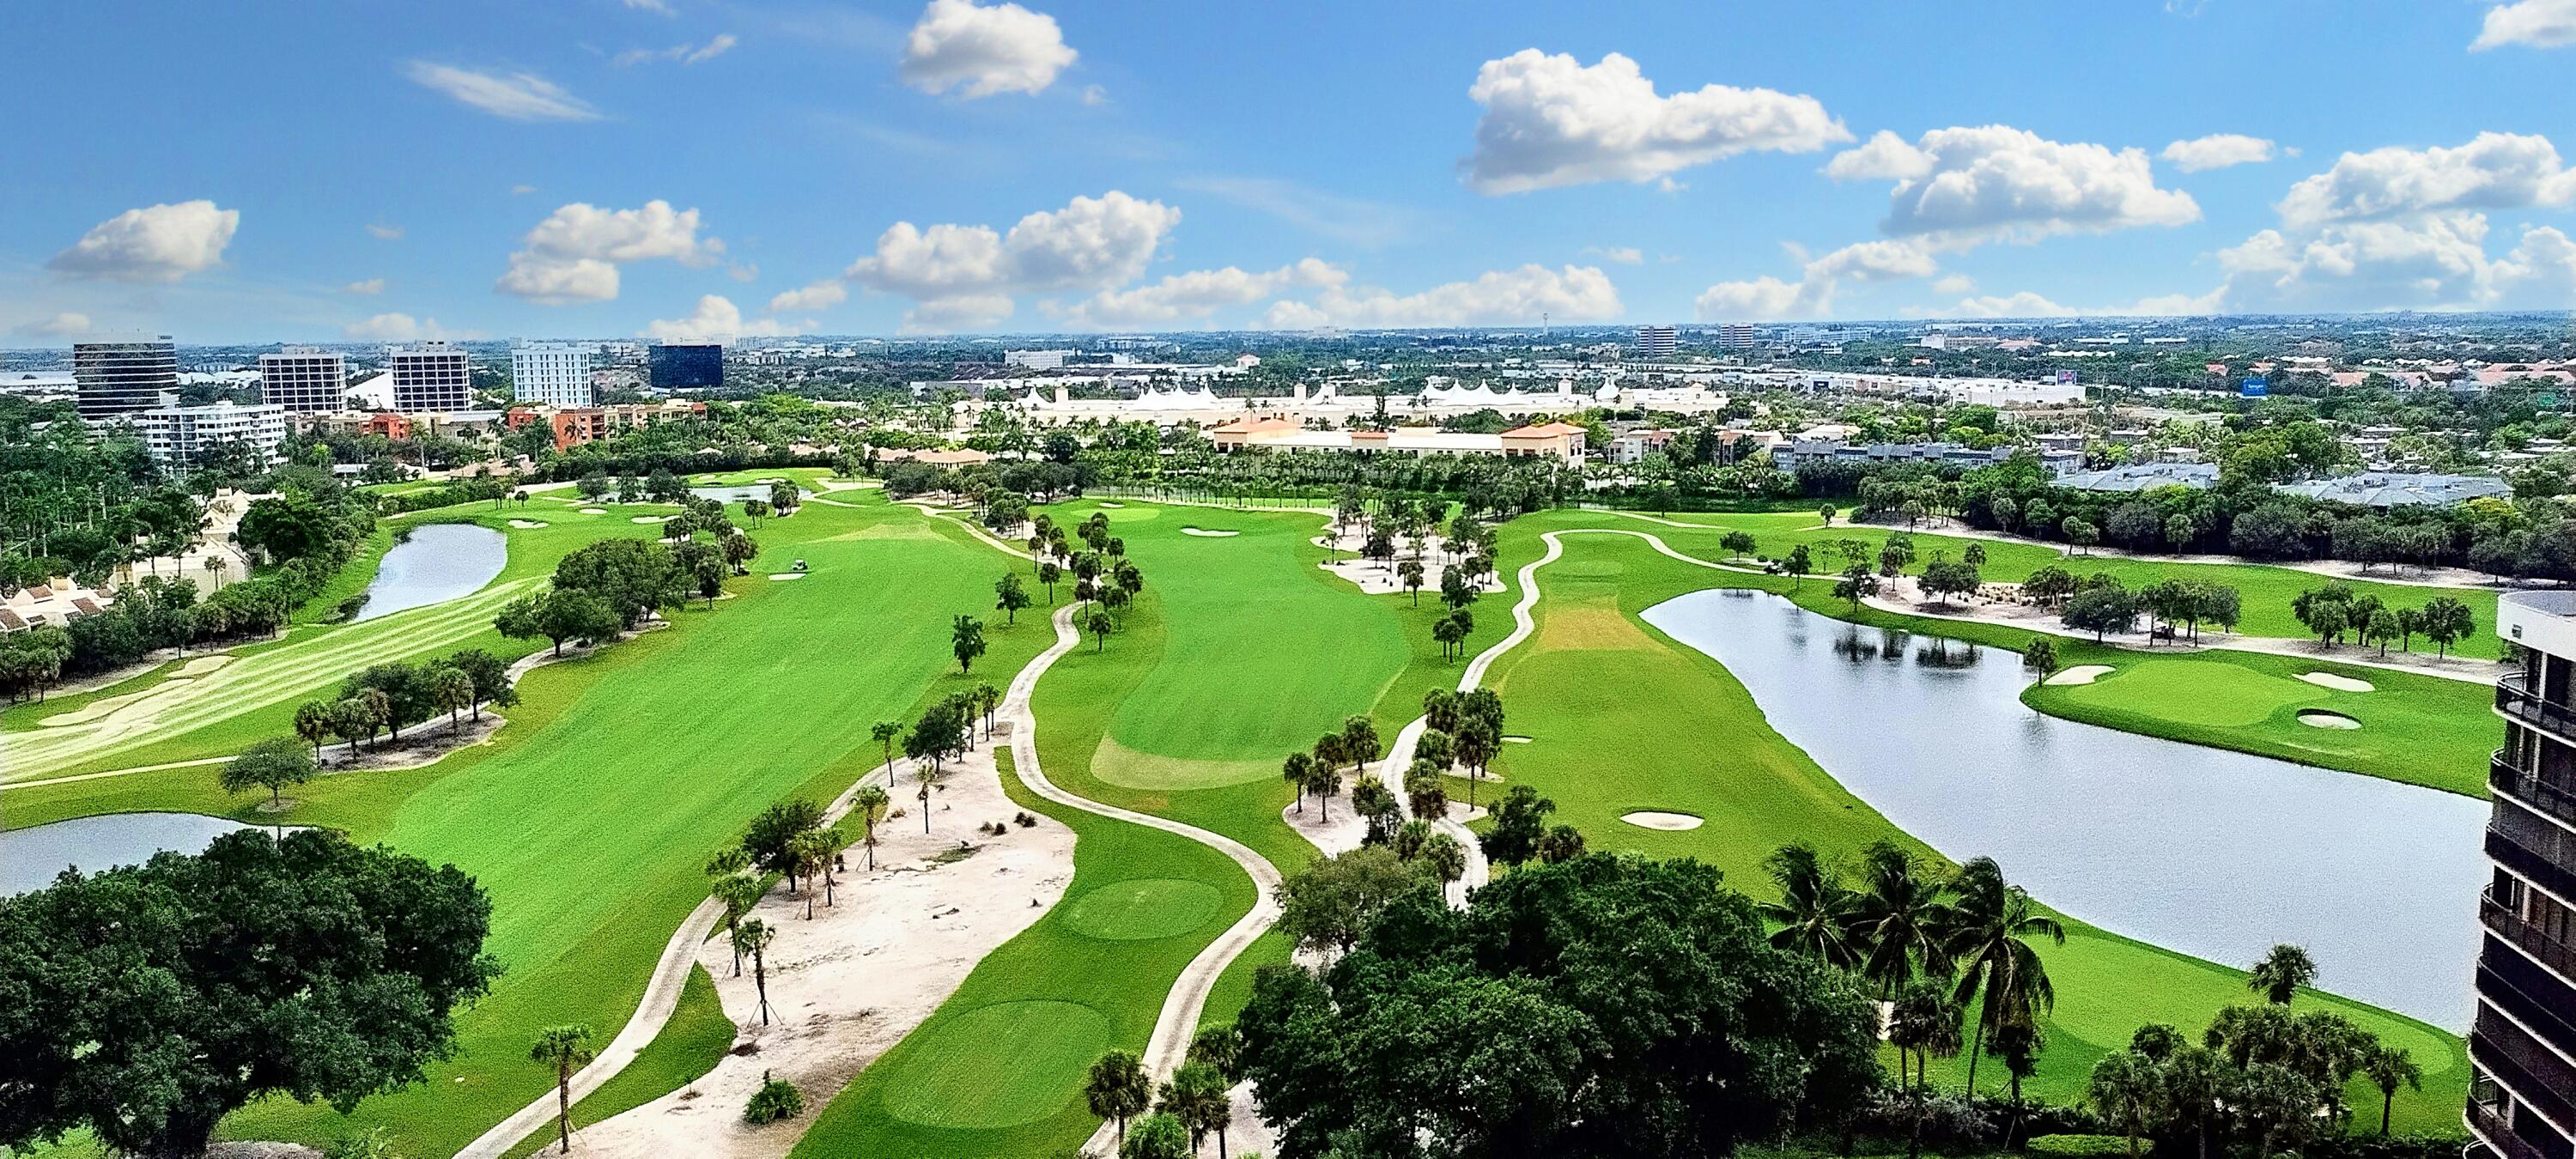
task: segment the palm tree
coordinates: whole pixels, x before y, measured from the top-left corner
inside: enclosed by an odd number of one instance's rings
[[[770,1023],[770,1010],[765,991],[765,950],[774,942],[777,931],[758,918],[744,920],[733,932],[732,941],[737,955],[748,954],[753,962],[758,1011],[763,1025]]]
[[[1435,831],[1424,842],[1420,857],[1441,880],[1444,902],[1448,897],[1448,886],[1463,877],[1467,867],[1467,856],[1463,845],[1450,833]]]
[[[224,566],[220,557],[210,554],[203,559],[201,566],[211,579],[214,591],[221,591]]]
[[[2406,1049],[2377,1045],[2370,1048],[2363,1062],[2363,1072],[2383,1095],[2382,1138],[2389,1136],[2394,1094],[2401,1085],[2413,1090],[2421,1090],[2421,1067],[2414,1062]]]
[[[861,842],[866,849],[868,870],[874,870],[874,850],[878,845],[877,826],[884,821],[890,809],[890,796],[884,787],[870,785],[861,788],[854,798],[851,814],[859,819],[863,827]]]
[[[561,1154],[569,1154],[569,1082],[574,1072],[595,1058],[588,1026],[575,1024],[551,1026],[542,1029],[533,1042],[529,1057],[533,1061],[550,1065],[555,1069],[558,1089],[558,1123]]]
[[[1226,1149],[1224,1134],[1232,1109],[1228,1085],[1211,1065],[1193,1060],[1180,1065],[1162,1089],[1157,1110],[1178,1119],[1189,1132],[1191,1144],[1194,1150],[1201,1139],[1212,1132],[1217,1138],[1219,1159],[1225,1159]]]
[[[1096,1061],[1089,1070],[1084,1089],[1086,1101],[1091,1114],[1115,1121],[1120,1145],[1125,1145],[1127,1119],[1146,1111],[1150,1103],[1152,1085],[1135,1054],[1112,1050]]]
[[[312,745],[316,764],[321,762],[323,743],[333,734],[335,722],[332,706],[327,702],[316,700],[300,704],[294,715],[293,728],[297,735]]]
[[[1308,784],[1312,778],[1311,767],[1314,759],[1307,753],[1302,751],[1289,754],[1282,765],[1282,778],[1295,789],[1295,809],[1301,816],[1303,799]]]
[[[1945,1020],[1955,1038],[1958,1014],[1948,1002],[1943,988],[1928,981],[1915,986],[1890,1004],[1887,1041],[1900,1051],[1900,1089],[1910,1094],[1908,1159],[1919,1154],[1923,1089],[1921,1056]],[[1916,1059],[1915,1081],[1908,1082],[1907,1062]]]
[[[2179,1048],[2160,1066],[2160,1088],[2165,1104],[2164,1114],[2168,1121],[2176,1124],[2189,1123],[2195,1131],[2198,1155],[2206,1159],[2209,1151],[2209,1121],[2224,1096],[2230,1072],[2222,1058],[2207,1048],[2187,1045]]]
[[[1844,887],[1813,847],[1802,842],[1782,846],[1765,860],[1764,866],[1781,891],[1780,901],[1760,903],[1764,916],[1782,927],[1771,936],[1773,946],[1802,952],[1840,968],[1852,968],[1860,963],[1864,948],[1856,937],[1857,896]]]
[[[2130,1159],[2139,1157],[2139,1138],[2152,1129],[2156,1115],[2163,1105],[2159,1067],[2134,1051],[2124,1050],[2108,1054],[2092,1067],[2084,1099],[2106,1120],[2119,1126],[2125,1138]]]
[[[871,737],[882,745],[885,753],[885,767],[890,776],[894,752],[895,741],[902,736],[905,727],[896,721],[880,721],[871,727]]]
[[[476,700],[472,678],[452,665],[438,668],[431,680],[431,690],[435,704],[451,712],[451,732],[461,729],[461,715],[464,709],[473,706]]]
[[[1962,1006],[1979,1002],[1968,1080],[1972,1098],[1978,1057],[1990,1036],[2007,1025],[2036,1026],[2038,1015],[2053,1008],[2053,986],[2037,953],[2026,939],[2044,936],[2063,946],[2066,937],[2061,923],[2039,912],[2025,890],[2007,884],[1996,861],[1982,856],[1964,865],[1952,884],[1957,900],[1944,924],[1943,952],[1959,969],[1953,997]]]
[[[1855,900],[1854,931],[1866,949],[1861,974],[1879,985],[1882,999],[1893,999],[1914,977],[1917,970],[1936,976],[1949,976],[1951,966],[1942,951],[1938,932],[1945,915],[1941,884],[1912,852],[1882,839],[1863,850],[1862,886]]]
[[[2268,1002],[2277,1005],[2288,1005],[2299,989],[2313,984],[2318,969],[2303,947],[2290,944],[2275,944],[2251,970],[2248,980],[2249,989],[2264,996]]]
[[[952,655],[961,665],[961,675],[971,672],[971,662],[986,651],[986,646],[982,623],[977,618],[960,614],[954,617],[952,624]]]
[[[808,883],[805,892],[805,918],[810,921],[813,916],[813,898],[812,881],[819,876],[826,876],[835,842],[824,830],[812,829],[795,834],[788,842],[789,856],[797,876],[801,876]]]
[[[718,879],[710,892],[725,909],[727,930],[734,953],[733,976],[740,977],[745,944],[741,939],[742,922],[767,893],[767,882],[762,878],[746,872],[734,872]]]
[[[1373,723],[1367,716],[1354,715],[1346,718],[1341,734],[1343,759],[1351,761],[1358,771],[1365,771],[1367,764],[1382,754],[1382,744]]]

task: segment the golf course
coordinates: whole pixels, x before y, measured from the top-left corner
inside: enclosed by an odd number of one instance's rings
[[[708,894],[704,864],[766,806],[793,797],[830,800],[885,759],[869,727],[1019,671],[1058,639],[1050,615],[1073,600],[1069,575],[1050,593],[1033,563],[972,526],[974,511],[901,503],[810,470],[697,477],[703,487],[791,479],[815,494],[792,515],[744,526],[762,545],[748,572],[633,638],[530,669],[493,737],[415,769],[323,775],[281,816],[218,790],[210,763],[288,729],[295,704],[370,663],[478,647],[515,659],[544,645],[501,637],[492,616],[574,550],[609,537],[649,537],[673,508],[544,492],[504,509],[450,508],[387,521],[388,528],[467,521],[507,537],[501,574],[474,594],[351,624],[305,623],[194,671],[178,660],[110,686],[8,710],[7,826],[118,812],[171,811],[334,829],[469,872],[494,900],[488,951],[506,969],[488,997],[457,1013],[458,1050],[418,1084],[364,1101],[353,1114],[273,1099],[228,1118],[224,1137],[322,1142],[378,1126],[403,1155],[449,1155],[552,1087],[526,1054],[538,1027],[579,1022],[609,1037],[635,1012],[667,940]],[[1524,602],[1533,628],[1484,674],[1512,713],[1495,783],[1536,788],[1597,850],[1700,859],[1755,896],[1772,890],[1761,863],[1791,840],[1844,858],[1883,838],[1937,858],[1778,732],[1734,673],[1641,618],[1667,599],[1716,586],[1761,590],[1830,616],[2019,651],[2031,629],[1903,615],[1832,598],[1831,583],[1715,566],[1727,531],[1753,533],[1763,555],[1884,530],[1818,526],[1812,511],[1677,518],[1560,509],[1502,524],[1496,565],[1511,589],[1476,601],[1464,657],[1504,640]],[[1286,822],[1281,760],[1358,715],[1388,744],[1462,668],[1432,637],[1437,595],[1371,594],[1323,567],[1326,511],[1235,508],[1129,499],[1076,499],[1039,508],[1060,527],[1099,517],[1149,579],[1104,635],[1082,622],[1079,645],[1056,655],[1027,698],[1045,782],[1088,803],[1163,819],[1238,843],[1279,875],[1304,870],[1318,850]],[[1043,1156],[1080,1146],[1100,1126],[1081,1094],[1086,1071],[1106,1050],[1142,1051],[1184,971],[1261,899],[1245,866],[1208,842],[1067,805],[1024,784],[1003,750],[1001,782],[1015,804],[1074,832],[1073,879],[1051,911],[979,962],[939,1008],[838,1092],[815,1091],[797,1155]],[[2134,650],[2060,638],[2063,666],[2104,665],[2092,683],[2034,684],[2024,702],[2057,717],[2477,796],[2494,730],[2480,684],[2253,650]],[[2222,1006],[2250,1001],[2244,973],[2071,921],[2066,945],[2042,950],[2058,996],[2027,1092],[2060,1103],[2078,1098],[2091,1065],[2151,1021],[2196,1034]],[[650,1047],[573,1110],[578,1126],[683,1088],[729,1048],[728,1016],[700,970]],[[1989,578],[2007,581],[2051,561],[2137,583],[2182,576],[2238,586],[2249,636],[2298,636],[2287,601],[2321,577],[2278,567],[2062,559],[2041,546],[1987,542]],[[2459,1038],[2434,1026],[2324,993],[2304,993],[2297,1007],[2333,1009],[2416,1059],[2424,1081],[2394,1104],[2400,1130],[2455,1125],[2468,1074]],[[1273,934],[1221,965],[1199,1019],[1223,1023],[1247,1000],[1253,968],[1289,959],[1287,941]],[[980,617],[988,648],[964,674],[949,651],[952,618]],[[994,609],[995,578],[1013,569],[1035,602],[1013,614]],[[2369,583],[2385,600],[2420,603],[2440,589]],[[1654,829],[1621,818],[1643,812],[1699,822]],[[2329,730],[2299,720],[2315,710],[2360,722]],[[1935,1065],[1952,1085],[1968,1077],[1961,1058]],[[1968,543],[1917,535],[1921,555]]]

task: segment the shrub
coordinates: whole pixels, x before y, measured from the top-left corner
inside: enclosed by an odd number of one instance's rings
[[[805,1108],[802,1094],[794,1085],[771,1077],[770,1072],[764,1071],[764,1081],[744,1107],[744,1121],[751,1125],[758,1126],[793,1118],[801,1114]]]
[[[1016,824],[1024,828],[1035,827],[1038,819],[1024,811],[1016,814],[1013,819]]]
[[[2120,1136],[2080,1134],[2052,1134],[2030,1137],[2026,1145],[2028,1151],[2034,1155],[2083,1157],[2125,1155],[2128,1151],[2128,1141]]]

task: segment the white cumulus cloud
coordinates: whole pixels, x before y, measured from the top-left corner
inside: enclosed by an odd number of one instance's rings
[[[2054,235],[2185,224],[2200,219],[2200,208],[2187,192],[2157,188],[2146,153],[2136,149],[2114,150],[2101,144],[2057,142],[2017,128],[1991,125],[1932,130],[1911,144],[1884,130],[1860,147],[1840,153],[1825,166],[1826,175],[1842,180],[1881,179],[1895,182],[1882,231],[1893,236],[1919,238],[1939,248],[1964,248],[1989,242],[2028,242]]]
[[[1461,164],[1467,184],[1482,193],[1501,194],[1604,181],[1646,182],[1686,168],[1754,151],[1811,152],[1852,138],[1814,97],[1710,83],[1697,90],[1660,96],[1634,60],[1614,51],[1588,67],[1569,54],[1545,54],[1533,48],[1482,65],[1468,95],[1485,108],[1475,131],[1476,151]]]
[[[1615,246],[1611,247],[1587,246],[1583,251],[1586,255],[1598,257],[1603,260],[1621,264],[1635,265],[1644,263],[1644,254],[1640,248]]]
[[[416,83],[446,95],[470,107],[506,119],[522,121],[583,121],[599,119],[599,112],[554,83],[532,73],[503,73],[481,71],[423,61],[412,61],[406,74]]]
[[[389,311],[343,327],[344,336],[352,340],[394,343],[463,336],[451,333],[439,324],[434,318],[420,319],[405,313]]]
[[[2556,48],[2576,44],[2576,0],[2517,0],[2494,5],[2485,14],[2480,35],[2470,47],[2473,51],[2517,44],[2537,48]]]
[[[1609,277],[1597,267],[1570,265],[1557,269],[1531,264],[1508,270],[1489,271],[1473,279],[1446,283],[1414,294],[1400,295],[1379,287],[1337,285],[1326,289],[1303,308],[1284,303],[1273,308],[1264,321],[1275,328],[1308,328],[1325,325],[1353,328],[1397,328],[1536,323],[1544,316],[1555,322],[1606,321],[1617,317],[1625,310]]]
[[[699,210],[676,211],[668,202],[656,199],[636,209],[605,209],[579,202],[560,207],[523,237],[523,248],[511,253],[509,268],[496,283],[496,291],[547,304],[610,300],[616,297],[620,286],[619,263],[667,258],[693,267],[711,264],[724,252],[721,239],[699,237]]]
[[[1913,241],[1875,240],[1853,244],[1805,262],[1799,279],[1793,282],[1767,275],[1748,280],[1722,282],[1711,285],[1694,300],[1695,315],[1704,322],[1740,322],[1822,317],[1830,313],[1836,295],[1846,282],[1877,283],[1932,277],[1940,271],[1931,253]]]
[[[1310,258],[1271,271],[1248,272],[1234,266],[1168,276],[1154,283],[1126,290],[1104,291],[1065,310],[1063,318],[1074,325],[1108,328],[1137,328],[1165,326],[1208,318],[1224,307],[1250,305],[1295,287],[1333,287],[1347,283],[1347,274],[1328,263]]]
[[[813,323],[793,324],[774,319],[746,320],[737,306],[722,295],[707,294],[700,297],[690,315],[684,318],[650,321],[640,333],[641,337],[665,341],[697,340],[730,343],[742,337],[775,337],[803,333]]]
[[[2171,142],[2158,155],[2186,173],[2198,172],[2252,163],[2268,162],[2276,156],[2277,148],[2273,141],[2242,134],[2224,133]]]
[[[380,240],[401,240],[405,235],[405,229],[398,225],[382,223],[369,223],[364,228],[368,234]]]
[[[765,310],[772,314],[793,311],[813,311],[841,303],[847,299],[847,288],[838,279],[826,279],[795,290],[784,291],[772,297]]]
[[[1047,88],[1079,55],[1066,44],[1054,18],[1010,2],[982,6],[972,0],[931,0],[907,37],[899,71],[906,84],[935,95],[955,90],[961,97],[972,99],[1013,92],[1036,94]]]
[[[387,284],[386,279],[380,277],[351,282],[343,286],[343,292],[356,295],[374,295],[382,293]]]
[[[33,319],[16,326],[13,332],[21,336],[34,337],[66,337],[84,334],[93,329],[92,320],[87,314],[66,311],[57,313],[49,318]]]
[[[899,221],[881,234],[873,251],[850,264],[843,277],[868,289],[911,297],[918,303],[907,324],[917,329],[935,331],[978,329],[1010,317],[1013,294],[1105,290],[1125,285],[1142,276],[1161,242],[1182,217],[1178,209],[1113,190],[1098,197],[1076,196],[1062,209],[1029,213],[1004,233],[985,225],[935,224],[925,228]]]
[[[2565,205],[2576,200],[2576,171],[2565,168],[2553,144],[2543,136],[2483,132],[2462,146],[2418,149],[2391,147],[2342,155],[2330,170],[2298,181],[2277,208],[2286,226],[2301,230],[2333,222],[2462,209],[2509,209]]]
[[[239,224],[239,211],[217,207],[213,201],[203,199],[127,210],[97,225],[49,261],[47,267],[64,276],[131,282],[171,282],[218,265]]]

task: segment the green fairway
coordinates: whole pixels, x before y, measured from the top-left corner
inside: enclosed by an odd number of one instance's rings
[[[1418,712],[1420,690],[1458,678],[1427,636],[1438,603],[1367,594],[1322,570],[1316,513],[1223,510],[1119,500],[1062,504],[1048,510],[1066,526],[1104,510],[1148,584],[1101,651],[1088,638],[1040,680],[1034,701],[1039,751],[1049,780],[1088,798],[1196,824],[1245,843],[1285,871],[1304,867],[1315,850],[1278,818],[1292,794],[1277,778],[1278,762],[1351,714],[1373,714],[1386,741]],[[860,1076],[816,1121],[795,1154],[978,1157],[1047,1155],[1078,1145],[1097,1125],[1078,1097],[1082,1071],[1105,1047],[1140,1049],[1180,968],[1252,904],[1252,883],[1219,853],[1176,836],[1050,806],[1078,834],[1076,879],[1053,914],[988,957],[933,1018]],[[1204,1018],[1229,1020],[1247,996],[1251,970],[1287,959],[1285,940],[1267,936],[1238,959],[1212,992]],[[1073,1065],[1065,1053],[1092,1023],[1054,1011],[1029,1015],[1022,1005],[1075,1003],[1101,1015],[1108,1035]],[[1476,647],[1500,636],[1510,621],[1494,600],[1481,604]],[[999,1032],[964,1021],[997,1006],[1012,1010]],[[1234,529],[1234,537],[1188,536],[1188,527]],[[1005,778],[1024,806],[1037,802]]]
[[[1016,668],[1041,646],[1044,624],[991,625],[985,666],[960,679],[946,647],[949,617],[986,609],[997,557],[952,528],[917,537],[859,537],[848,533],[887,523],[919,523],[923,515],[876,501],[862,508],[815,507],[767,526],[753,578],[732,581],[737,598],[679,613],[673,630],[651,632],[581,660],[537,669],[522,684],[523,701],[494,742],[409,773],[330,776],[305,787],[291,822],[330,825],[472,873],[495,900],[494,926],[486,947],[508,970],[491,995],[458,1015],[459,1057],[431,1068],[429,1082],[363,1103],[353,1117],[282,1102],[253,1107],[227,1121],[226,1136],[325,1142],[353,1126],[384,1124],[405,1154],[446,1154],[547,1088],[547,1075],[524,1062],[527,1039],[539,1025],[582,1021],[606,1040],[628,1017],[663,942],[704,893],[703,860],[761,807],[790,794],[828,797],[879,759],[867,723],[908,717],[920,703]],[[249,807],[215,795],[207,769],[141,774],[10,793],[12,824],[124,809],[172,808],[233,815]],[[789,585],[758,578],[796,555],[810,559],[813,578]]]
[[[2332,577],[2285,567],[2256,564],[2171,563],[2137,560],[2110,554],[2063,555],[2056,546],[1915,532],[1916,569],[1936,550],[1958,559],[1970,543],[1982,544],[1988,556],[1981,577],[1992,582],[2019,582],[2042,565],[2056,564],[2079,576],[2109,573],[2133,590],[2169,577],[2233,586],[2239,591],[2244,614],[2238,630],[2246,635],[2294,638],[2309,636],[2291,613],[2291,600],[2302,591],[2332,583]],[[1812,511],[1801,513],[1712,513],[1680,515],[1648,522],[1617,514],[1601,513],[1590,524],[1656,530],[1679,549],[1713,560],[1722,557],[1716,538],[1726,530],[1744,530],[1757,537],[1757,553],[1777,560],[1798,544],[1818,545],[1841,539],[1861,539],[1874,551],[1892,530],[1886,526],[1836,524],[1828,530],[1818,525]],[[2354,591],[2374,595],[2391,608],[2414,608],[2445,594],[2469,606],[2479,629],[2451,649],[2456,654],[2481,658],[2500,656],[2501,643],[2495,634],[2496,594],[2491,588],[2455,589],[2348,579]]]
[[[575,1130],[652,1101],[710,1072],[733,1045],[737,1028],[723,1010],[712,979],[703,967],[693,967],[673,1014],[658,1036],[621,1072],[572,1106],[572,1120]],[[554,1143],[554,1136],[542,1131],[506,1152],[513,1159],[532,1154]]]
[[[2090,662],[2110,663],[2114,669],[2090,684],[2036,687],[2024,700],[2056,715],[2122,729],[2375,775],[2478,797],[2485,796],[2488,756],[2500,734],[2488,708],[2493,694],[2486,685],[2275,655],[2221,651],[2174,657],[2125,650]],[[2324,709],[2359,721],[2357,730],[2318,728],[2299,722],[2299,712]],[[2338,690],[2298,678],[2307,673],[2326,673],[2371,684],[2372,692]]]
[[[1714,572],[1669,559],[1629,537],[1569,536],[1564,560],[1541,570],[1538,632],[1498,662],[1488,677],[1510,708],[1511,731],[1535,737],[1531,744],[1507,746],[1497,767],[1510,781],[1529,784],[1559,803],[1557,818],[1583,830],[1595,848],[1697,858],[1722,868],[1740,889],[1769,892],[1760,861],[1780,844],[1802,839],[1833,855],[1851,855],[1873,839],[1897,838],[1928,854],[1771,728],[1744,687],[1720,665],[1636,620],[1636,613],[1671,596],[1728,581],[1786,591],[1787,581]],[[2055,1102],[2075,1100],[2092,1063],[2144,1022],[2169,1022],[2195,1035],[2221,1005],[2250,1001],[2243,974],[2069,922],[2070,942],[2041,950],[2057,985],[2058,1001],[2031,1092]],[[2301,999],[2333,1007],[2393,1044],[2410,1049],[2426,1071],[2424,1092],[2401,1095],[2396,1110],[2401,1127],[2438,1128],[2455,1121],[2468,1074],[2459,1039],[2419,1022],[2338,998]],[[1592,521],[1569,515],[1535,517],[1506,527],[1503,544],[1509,566],[1538,557],[1540,530]],[[1621,822],[1620,814],[1641,809],[1684,811],[1706,818],[1698,829],[1660,832]],[[1980,1087],[2003,1080],[2000,1065],[1979,1071]],[[1965,1059],[1945,1064],[1948,1082],[1964,1079]]]

